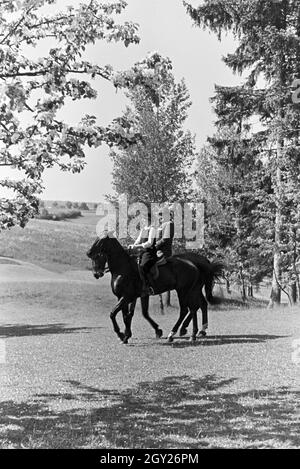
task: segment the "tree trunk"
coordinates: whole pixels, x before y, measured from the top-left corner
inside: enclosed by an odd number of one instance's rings
[[[295,288],[295,293],[291,292],[292,300],[293,302],[293,294],[296,299],[295,304],[299,298],[300,300],[300,281],[297,266],[298,253],[297,238],[297,230],[296,226],[293,230],[293,242],[294,246],[293,259],[293,271],[295,278],[293,283],[296,285],[292,288]]]
[[[242,267],[240,265],[240,273],[241,289],[241,296],[244,303],[246,300],[246,291],[245,282],[244,278],[243,271]]]
[[[292,304],[296,304],[297,300],[297,283],[295,280],[290,286],[290,295]]]
[[[280,305],[281,301],[281,290],[280,286],[281,278],[281,235],[283,227],[282,224],[282,192],[283,194],[282,185],[281,163],[283,143],[282,139],[279,139],[277,143],[277,162],[276,160],[277,167],[276,171],[275,192],[276,209],[275,222],[275,235],[274,244],[273,267],[273,273],[272,286],[269,303],[268,307],[271,308],[275,305]]]
[[[281,301],[281,293],[280,284],[279,284],[281,276],[280,261],[280,253],[276,252],[274,253],[273,262],[273,276],[272,285],[269,304],[268,307],[271,308],[275,305],[280,305]]]

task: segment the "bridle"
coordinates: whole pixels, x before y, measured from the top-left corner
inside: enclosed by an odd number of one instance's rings
[[[94,276],[98,279],[103,276],[104,276],[105,273],[109,272],[109,269],[107,265],[107,258],[106,254],[102,251],[100,251],[94,255],[93,258],[93,260],[94,264],[97,260],[97,258],[104,257],[106,258],[104,266],[104,269],[101,269],[97,268],[97,270],[94,275]]]

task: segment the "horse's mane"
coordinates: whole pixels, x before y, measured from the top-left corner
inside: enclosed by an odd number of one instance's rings
[[[100,243],[104,238],[97,237],[90,249],[87,252],[87,256],[90,258],[92,258],[98,254],[99,250]],[[128,257],[131,257],[128,252],[122,245],[116,237],[111,237],[110,235],[109,239],[113,246],[114,247],[119,250],[121,249]]]
[[[115,244],[115,247],[119,249],[121,248],[124,253],[130,257],[127,250],[120,242],[116,237],[112,237],[111,236],[110,241],[114,246]]]

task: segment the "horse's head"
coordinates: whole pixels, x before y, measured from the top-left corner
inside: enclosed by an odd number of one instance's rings
[[[113,236],[111,232],[104,232],[103,236],[96,239],[92,246],[87,253],[87,255],[92,261],[92,268],[94,276],[97,280],[98,279],[104,276],[107,260],[107,255],[109,254],[111,246],[111,240]]]

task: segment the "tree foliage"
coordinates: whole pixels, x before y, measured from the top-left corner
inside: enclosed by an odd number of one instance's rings
[[[272,272],[272,253],[263,247],[260,220],[260,201],[268,196],[270,189],[270,181],[260,160],[257,156],[257,151],[249,145],[249,139],[246,135],[242,136],[233,128],[223,128],[212,137],[197,157],[196,171],[197,193],[206,206],[206,252],[209,257],[222,257],[225,262],[230,278],[241,285],[241,290],[245,296],[245,285],[257,285],[264,277]]]
[[[152,53],[146,59],[135,66],[125,79],[131,76],[140,80],[133,79],[128,86],[127,96],[130,100],[130,104],[125,111],[122,119],[129,124],[132,129],[142,137],[136,144],[123,150],[110,152],[114,163],[113,175],[113,184],[117,194],[126,194],[130,202],[151,202],[160,203],[176,201],[181,201],[188,191],[190,167],[193,159],[194,149],[194,139],[190,132],[184,128],[188,110],[191,104],[189,94],[184,81],[176,83],[172,71],[171,60],[162,58],[158,53]]]
[[[42,175],[45,169],[55,166],[64,171],[79,172],[84,166],[85,146],[96,147],[101,144],[126,146],[137,140],[129,129],[124,130],[117,121],[105,127],[97,125],[97,117],[89,115],[79,116],[77,125],[70,125],[60,119],[60,112],[69,100],[94,99],[98,96],[92,80],[98,77],[110,81],[120,87],[121,75],[114,72],[111,66],[95,64],[85,59],[86,48],[100,40],[108,42],[122,42],[126,45],[138,43],[137,25],[129,22],[120,25],[115,18],[126,8],[126,2],[122,0],[106,4],[93,0],[83,3],[77,8],[70,6],[65,10],[51,8],[52,14],[48,13],[47,6],[55,4],[55,0],[2,0],[0,4],[0,166],[15,168],[20,171],[22,179],[1,179],[0,185],[14,192],[14,197],[0,198],[0,230],[18,224],[22,226],[38,211],[38,195],[42,189]],[[47,49],[43,56],[36,58],[28,58],[34,55],[30,51],[41,46]]]

